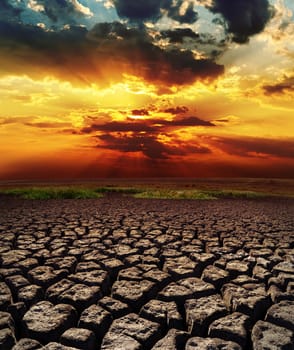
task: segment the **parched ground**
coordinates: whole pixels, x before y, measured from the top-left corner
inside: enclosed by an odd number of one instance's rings
[[[50,349],[156,350],[271,349],[294,349],[294,199],[197,201],[189,200],[144,200],[112,195],[95,200],[64,200],[32,201],[0,197],[0,348],[17,350]]]

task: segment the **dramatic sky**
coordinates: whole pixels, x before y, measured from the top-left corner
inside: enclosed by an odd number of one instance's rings
[[[255,177],[294,177],[294,0],[0,0],[0,180],[65,179],[88,179],[98,177],[136,177],[163,176],[220,177],[224,176]]]

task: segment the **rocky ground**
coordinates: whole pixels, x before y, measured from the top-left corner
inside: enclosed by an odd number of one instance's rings
[[[166,200],[143,200],[115,196],[95,200],[29,201],[0,197],[0,349],[27,350],[39,349],[56,350],[84,349],[91,350],[182,350],[294,349],[294,200],[285,199],[261,200],[178,201]]]

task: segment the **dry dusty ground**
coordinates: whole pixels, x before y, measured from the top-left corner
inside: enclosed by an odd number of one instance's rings
[[[293,349],[294,307],[294,199],[255,200],[182,201],[162,200],[143,200],[111,195],[106,198],[91,200],[28,201],[0,197],[0,348],[17,350],[50,349],[156,350],[271,349]]]

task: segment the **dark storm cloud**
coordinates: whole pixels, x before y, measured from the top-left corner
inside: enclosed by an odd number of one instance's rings
[[[0,22],[0,31],[1,61],[0,72],[11,73],[22,73],[34,76],[51,73],[58,77],[75,82],[87,84],[94,82],[107,84],[107,78],[110,74],[110,81],[122,79],[123,73],[130,73],[140,77],[151,83],[162,85],[166,88],[173,85],[183,85],[192,83],[198,80],[213,80],[224,72],[224,67],[209,59],[196,59],[191,51],[178,49],[166,50],[155,45],[152,39],[145,30],[128,27],[118,22],[97,24],[90,32],[86,28],[75,26],[59,31],[47,31],[35,26],[9,22]]]
[[[56,25],[56,22],[59,22],[63,24],[77,24],[82,17],[92,15],[90,9],[84,6],[77,0],[36,0],[31,4],[28,3],[28,0],[0,0],[0,19],[8,21],[13,22],[21,20],[21,13],[25,14],[27,18],[30,18],[32,11],[36,11],[39,13],[45,15],[49,19],[49,23]],[[43,19],[47,22],[45,18]],[[37,7],[37,10],[34,8]]]
[[[95,67],[91,59],[90,54],[94,49],[89,42],[85,42],[87,30],[81,27],[71,27],[70,29],[58,31],[48,31],[36,26],[17,23],[0,21],[0,45],[1,49],[0,62],[0,74],[26,74],[34,78],[38,78],[50,74],[57,77],[81,84],[87,83],[87,77],[92,69],[92,74],[95,73]]]
[[[212,59],[195,59],[194,54],[190,50],[183,51],[176,49],[171,51],[167,51],[153,47],[152,49],[154,53],[157,49],[157,53],[154,57],[160,64],[162,61],[161,68],[158,69],[152,69],[151,65],[148,68],[150,69],[148,73],[150,80],[156,80],[169,82],[178,85],[183,85],[192,83],[197,80],[215,79],[224,72],[224,67],[215,63]]]
[[[147,116],[149,115],[149,111],[146,109],[136,109],[132,110],[132,115],[141,116]]]
[[[101,131],[104,132],[106,131],[111,132],[146,132],[159,133],[169,128],[175,129],[179,129],[183,127],[197,127],[199,126],[212,127],[215,125],[208,121],[206,121],[194,116],[190,116],[186,117],[178,117],[172,120],[168,120],[157,118],[148,119],[139,121],[130,121],[130,118],[126,121],[114,121],[103,123],[92,123],[86,126],[79,131],[83,134],[88,134]]]
[[[117,12],[120,17],[128,18],[128,19],[137,21],[149,19],[157,19],[161,16],[160,11],[161,6],[164,1],[156,0],[148,0],[150,1],[142,0],[114,0],[114,4],[116,8]]]
[[[106,23],[98,24],[89,32],[88,37],[99,44],[104,46],[104,54],[111,48],[113,55],[118,54],[120,59],[124,58],[133,64],[131,65],[136,69],[136,63],[140,64],[137,68],[144,76],[148,81],[161,82],[165,82],[171,84],[182,85],[191,83],[198,79],[206,79],[215,78],[224,72],[224,67],[217,64],[211,59],[195,59],[193,52],[189,50],[182,50],[179,48],[175,48],[168,50],[163,49],[154,44],[152,39],[144,29],[128,28],[124,25],[115,21],[114,23]]]
[[[10,18],[14,20],[18,19],[19,15],[21,14],[22,10],[19,6],[14,6],[10,0],[1,0],[0,3],[0,19]],[[23,1],[21,0],[19,4],[23,4]]]
[[[157,140],[155,136],[149,135],[133,134],[129,136],[127,135],[119,135],[117,136],[109,134],[104,134],[97,137],[104,143],[101,145],[97,145],[98,148],[103,148],[112,150],[116,150],[122,152],[141,152],[149,158],[155,159],[166,159],[168,152],[168,148],[162,143]]]
[[[188,116],[190,117],[178,118],[168,122],[167,121],[165,125],[170,126],[176,126],[180,127],[184,126],[186,127],[201,126],[205,126],[210,127],[214,126],[214,124],[208,121],[206,121],[194,116]]]
[[[156,131],[156,127],[154,127],[144,122],[118,122],[112,121],[114,122],[110,122],[103,124],[92,124],[89,126],[82,128],[80,132],[84,134],[87,134],[99,131],[118,132],[134,132],[132,131],[141,132],[154,132]]]
[[[273,9],[268,0],[213,0],[212,4],[209,8],[212,12],[221,14],[227,23],[228,32],[232,34],[234,42],[242,43],[246,43],[252,35],[262,32],[268,22],[272,17],[274,13]]]
[[[194,5],[193,3],[189,3],[189,4],[185,10],[184,13],[181,13],[181,7],[184,1],[180,0],[175,1],[171,0],[167,0],[166,2],[165,0],[165,8],[169,17],[181,23],[186,23],[191,24],[197,21],[198,17],[198,13],[194,10]]]
[[[85,28],[77,26],[73,26],[69,29],[57,31],[47,31],[39,27],[31,25],[27,25],[19,23],[14,23],[2,21],[0,24],[0,38],[1,50],[4,54],[6,49],[18,51],[22,51],[24,55],[25,51],[29,59],[38,60],[42,55],[45,60],[44,67],[48,64],[50,65],[50,58],[58,60],[59,55],[63,55],[68,52],[69,60],[70,58],[71,50],[82,49],[84,44],[86,46],[85,40],[87,31]],[[35,54],[39,56],[36,59],[33,55]],[[79,52],[75,54],[81,54]]]
[[[167,38],[169,39],[171,43],[183,43],[186,38],[194,39],[198,39],[199,38],[199,34],[195,33],[194,31],[189,28],[176,28],[173,30],[169,30],[163,31],[162,30],[161,35],[163,38]]]
[[[77,3],[73,1],[63,0],[36,0],[36,4],[41,5],[44,7],[44,12],[53,22],[57,22],[58,20],[62,20],[62,22],[65,22],[69,24],[73,24],[77,22],[75,18],[81,16],[82,14],[79,10],[77,6]]]
[[[263,88],[265,92],[265,94],[269,95],[278,94],[282,94],[286,92],[294,92],[294,76],[292,77],[285,77],[283,81],[279,83],[271,85],[264,85]]]
[[[156,125],[160,128],[161,127],[170,127],[174,128],[191,127],[195,127],[202,126],[211,127],[215,126],[214,124],[208,121],[206,121],[194,116],[188,116],[186,117],[178,117],[172,120],[158,119],[155,118],[148,121],[152,125]]]
[[[175,106],[177,107],[172,107],[164,109],[163,112],[168,113],[175,115],[179,114],[183,114],[189,111],[188,107],[184,106]]]
[[[165,41],[168,40],[168,45],[171,49],[173,47],[178,49],[180,48],[186,50],[195,50],[204,57],[209,57],[214,62],[228,47],[229,37],[224,37],[218,38],[215,34],[211,33],[197,33],[189,28],[176,28],[174,29],[161,31],[158,35],[158,40],[164,39]]]
[[[133,133],[130,135],[121,135],[103,134],[96,137],[103,142],[95,147],[99,148],[103,148],[123,152],[129,153],[134,152],[140,152],[150,159],[167,159],[173,156],[183,156],[188,154],[193,153],[205,154],[210,153],[210,150],[197,144],[193,145],[188,145],[177,141],[172,145],[163,143],[158,140],[156,135],[144,134],[139,134]]]
[[[182,156],[195,153],[210,153],[209,149],[195,142],[194,144],[184,142],[176,138],[169,131],[180,129],[184,127],[194,127],[203,126],[210,127],[215,126],[211,123],[200,119],[192,116],[193,117],[177,117],[173,120],[157,119],[155,118],[137,121],[131,121],[131,119],[124,121],[114,121],[103,123],[91,123],[80,130],[77,134],[95,134],[94,137],[101,141],[94,147],[113,150],[123,152],[140,152],[150,159],[166,159],[172,156]],[[172,139],[167,143],[162,141],[160,136],[166,136]]]
[[[190,3],[182,13],[181,8],[184,1],[182,0],[120,0],[114,0],[114,4],[116,8],[117,12],[120,17],[129,19],[131,21],[138,22],[146,20],[157,21],[166,11],[167,16],[181,23],[194,23],[198,19],[198,15],[194,8],[193,3]]]
[[[263,138],[244,137],[242,138],[215,138],[211,139],[209,143],[216,145],[219,148],[229,154],[244,157],[265,157],[292,158],[294,157],[294,139],[286,140],[279,140]]]

